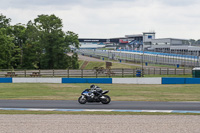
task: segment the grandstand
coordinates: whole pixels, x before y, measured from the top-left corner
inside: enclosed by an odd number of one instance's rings
[[[109,38],[100,39],[98,38],[80,38],[79,41],[81,45],[80,49],[93,49],[105,47],[114,47],[117,49],[119,48],[124,50],[128,50],[147,51],[154,52],[169,53],[173,54],[190,55],[199,56],[200,54],[200,47],[196,46],[191,46],[191,45],[187,39],[167,38],[162,38],[156,39],[155,36],[156,33],[154,32],[143,32],[143,34],[139,34],[125,35],[125,37]]]

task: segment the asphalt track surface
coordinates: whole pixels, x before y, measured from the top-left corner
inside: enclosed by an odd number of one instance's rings
[[[196,111],[200,111],[200,102],[155,102],[137,101],[111,101],[111,103],[106,105],[99,103],[87,103],[83,105],[79,104],[78,101],[62,100],[0,100],[0,108],[30,108],[55,109],[109,109],[128,110],[183,110]]]

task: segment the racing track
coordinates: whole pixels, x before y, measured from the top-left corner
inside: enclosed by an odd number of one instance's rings
[[[107,105],[106,105],[99,103],[87,103],[83,105],[79,104],[77,101],[59,100],[0,100],[0,108],[31,108],[50,109],[103,109],[112,110],[110,109],[119,110],[179,110],[196,111],[200,111],[200,102],[155,102],[137,101],[111,101],[111,103]]]

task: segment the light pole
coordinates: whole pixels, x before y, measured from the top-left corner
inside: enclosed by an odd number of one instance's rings
[[[143,35],[143,39],[142,52],[142,78],[144,75],[144,71],[143,73],[144,65],[143,67],[144,57],[144,50],[145,38],[145,32]]]

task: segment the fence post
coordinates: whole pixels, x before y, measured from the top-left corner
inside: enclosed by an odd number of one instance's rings
[[[176,67],[175,69],[175,76],[176,74]]]
[[[183,75],[185,75],[185,67],[183,70]]]
[[[160,76],[161,74],[161,67],[160,69]]]
[[[83,69],[81,69],[81,78],[83,78]]]
[[[167,68],[167,76],[169,73],[169,68]]]
[[[53,78],[54,76],[54,68],[53,70]]]
[[[124,69],[122,69],[122,77],[124,77]]]
[[[26,68],[24,71],[25,76],[26,78]]]
[[[148,68],[148,75],[150,75],[150,68]]]
[[[96,70],[96,79],[98,76],[98,72]]]
[[[69,77],[69,67],[68,69],[68,79]]]
[[[155,71],[155,67],[154,70],[154,76],[156,72]]]
[[[133,78],[135,74],[135,69],[133,69]]]

